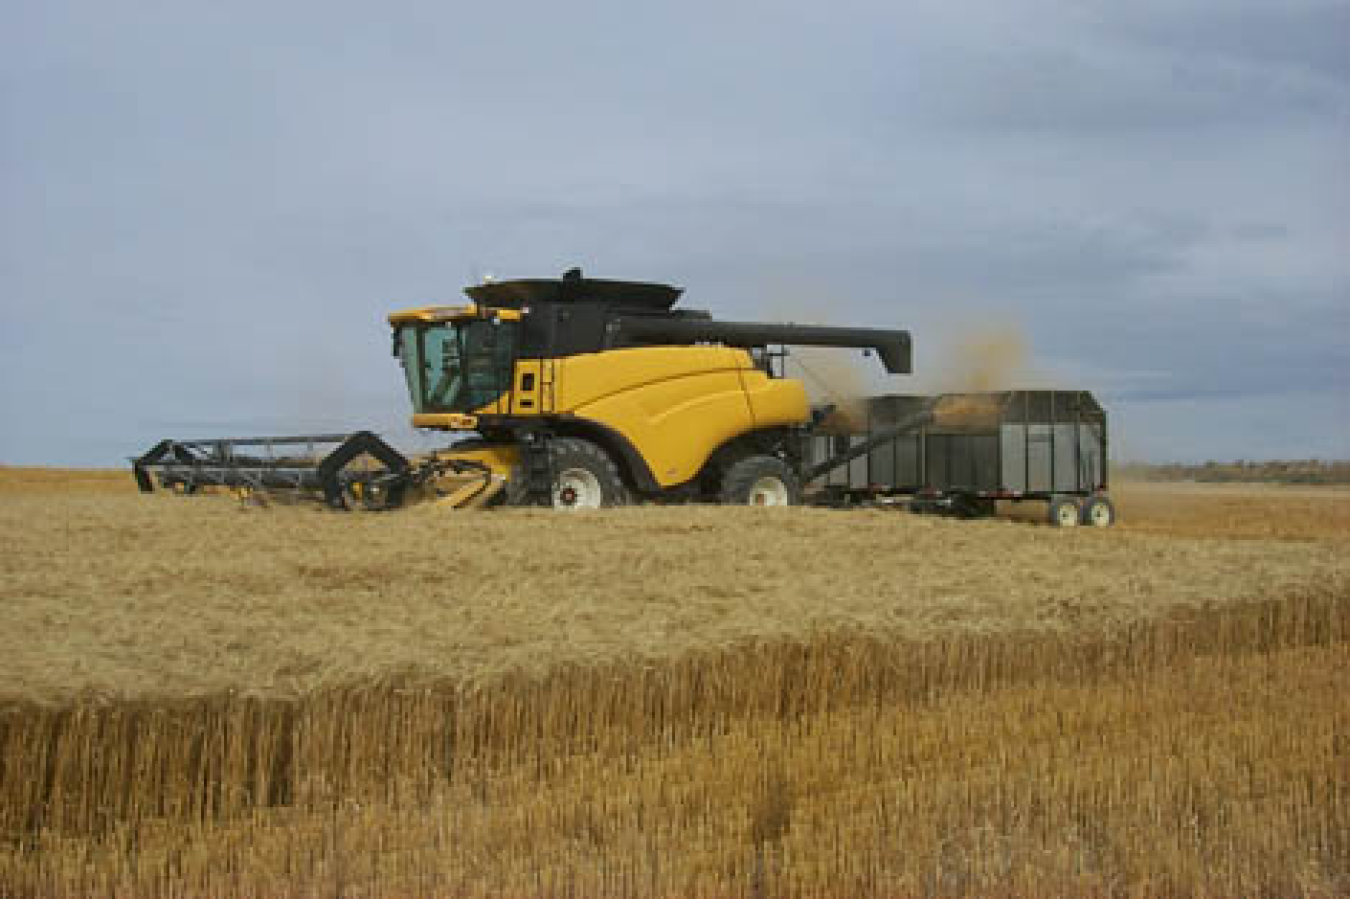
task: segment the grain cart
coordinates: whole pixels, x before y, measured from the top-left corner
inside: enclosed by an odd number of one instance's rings
[[[994,514],[996,501],[1046,501],[1051,523],[1062,527],[1081,523],[1103,527],[1114,523],[1115,512],[1107,494],[1108,447],[1106,413],[1090,392],[1073,390],[1013,390],[1004,392],[951,394],[938,396],[892,395],[869,398],[865,420],[834,434],[815,433],[805,436],[805,475],[820,502],[833,505],[904,500],[911,510],[974,517]]]

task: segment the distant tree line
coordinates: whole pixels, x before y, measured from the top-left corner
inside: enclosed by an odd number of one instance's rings
[[[1227,462],[1209,461],[1197,464],[1169,463],[1127,463],[1116,467],[1116,473],[1123,478],[1154,481],[1191,481],[1221,483],[1255,483],[1260,482],[1294,484],[1350,484],[1350,460],[1312,460],[1238,461]]]

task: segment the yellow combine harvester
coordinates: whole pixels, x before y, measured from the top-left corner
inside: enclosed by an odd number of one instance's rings
[[[793,345],[865,348],[876,352],[890,373],[910,372],[910,337],[906,331],[716,321],[706,312],[673,308],[682,291],[663,284],[589,279],[574,269],[561,278],[487,283],[466,289],[470,304],[416,308],[391,314],[393,349],[405,372],[417,428],[474,434],[441,451],[410,461],[371,432],[275,438],[161,442],[134,463],[140,489],[153,490],[152,472],[163,485],[186,493],[214,485],[256,491],[289,490],[323,497],[332,507],[392,508],[417,495],[457,507],[494,503],[539,504],[568,509],[618,505],[641,499],[714,501],[737,504],[788,505],[801,500],[803,432],[815,419],[802,382],[782,376],[783,354],[770,348]]]

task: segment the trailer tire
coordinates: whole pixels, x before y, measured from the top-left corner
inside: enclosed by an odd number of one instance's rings
[[[1105,496],[1094,496],[1087,499],[1082,508],[1081,517],[1081,525],[1096,527],[1108,527],[1114,524],[1116,519],[1116,513],[1113,503]]]
[[[1050,525],[1058,527],[1073,527],[1078,525],[1082,517],[1082,511],[1076,497],[1066,496],[1052,498],[1049,503],[1048,510],[1048,518]]]
[[[719,496],[721,503],[727,505],[778,506],[798,505],[801,501],[801,488],[798,478],[787,464],[777,457],[764,455],[752,455],[739,460],[727,468],[722,478]]]
[[[552,439],[549,444],[552,484],[547,497],[530,497],[524,488],[522,470],[512,476],[508,503],[515,505],[525,505],[534,502],[560,510],[569,511],[626,505],[631,501],[629,491],[614,461],[602,448],[588,440],[567,437]]]

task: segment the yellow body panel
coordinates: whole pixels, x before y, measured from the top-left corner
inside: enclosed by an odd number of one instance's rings
[[[441,322],[469,318],[480,318],[510,321],[520,321],[524,315],[518,310],[483,307],[471,304],[426,306],[391,313],[387,318],[391,325]]]
[[[487,466],[493,474],[508,477],[519,458],[519,450],[514,444],[493,444],[486,446],[477,446],[465,449],[452,448],[432,454],[437,456],[450,457],[455,459],[475,461]]]
[[[765,372],[750,367],[741,372],[742,385],[750,406],[756,429],[778,426],[798,425],[807,422],[810,416],[810,404],[804,386],[799,380],[770,378]]]
[[[428,323],[446,321],[462,318],[472,318],[478,314],[478,307],[474,304],[470,304],[431,306],[419,307],[395,312],[388,315],[388,321],[391,325],[410,324],[424,322]]]
[[[552,392],[554,360],[523,359],[516,362],[513,385],[509,402],[510,413],[514,415],[536,415],[548,410],[553,400]]]
[[[624,435],[645,459],[659,486],[675,486],[693,478],[715,450],[730,439],[762,427],[806,422],[810,410],[802,384],[794,381],[773,381],[754,368],[748,353],[740,349],[700,346],[692,347],[646,347],[585,354],[557,360],[555,411],[601,423]]]
[[[510,443],[485,446],[473,446],[463,449],[452,448],[429,454],[435,458],[475,461],[487,466],[488,472],[474,471],[442,472],[422,485],[421,498],[430,500],[439,506],[457,509],[482,507],[491,501],[506,485],[519,458],[518,448]]]
[[[478,424],[478,416],[459,413],[415,413],[412,417],[412,425],[416,428],[421,428],[457,431],[465,431],[474,430]]]

